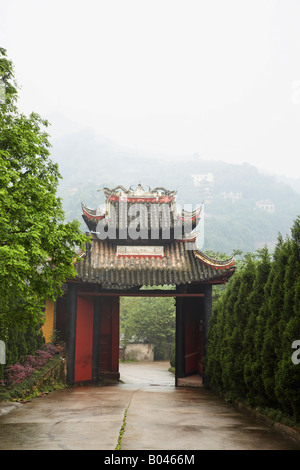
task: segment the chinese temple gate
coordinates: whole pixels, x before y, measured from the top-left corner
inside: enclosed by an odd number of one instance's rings
[[[176,300],[176,361],[175,384],[178,385],[178,379],[194,374],[201,374],[205,383],[205,372],[202,361],[206,346],[207,331],[212,309],[212,285],[226,283],[234,271],[234,260],[221,261],[212,259],[196,249],[196,229],[201,216],[201,206],[193,211],[178,211],[175,200],[176,193],[162,188],[145,190],[139,184],[136,190],[126,189],[121,186],[111,190],[105,187],[106,205],[104,210],[91,210],[82,204],[83,216],[89,231],[90,242],[76,264],[77,278],[66,282],[64,298],[58,300],[56,310],[56,329],[60,330],[67,347],[67,378],[69,383],[86,382],[97,382],[104,377],[119,378],[119,302],[121,296],[173,296]],[[144,286],[171,286],[161,290],[144,290]]]

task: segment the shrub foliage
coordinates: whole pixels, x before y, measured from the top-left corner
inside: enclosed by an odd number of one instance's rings
[[[260,250],[254,255],[247,255],[243,263],[229,282],[226,289],[215,303],[209,329],[209,339],[206,359],[206,371],[210,384],[222,394],[245,401],[250,405],[277,409],[293,417],[296,421],[300,421],[300,365],[292,360],[292,343],[300,338],[300,216],[294,223],[290,237],[284,239],[279,235],[277,245],[272,257],[266,248]]]

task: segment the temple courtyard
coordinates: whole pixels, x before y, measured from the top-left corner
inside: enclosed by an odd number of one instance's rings
[[[290,437],[279,432],[262,421],[254,418],[245,412],[236,409],[233,405],[222,400],[201,386],[200,381],[192,380],[190,386],[175,387],[174,373],[169,372],[169,362],[153,362],[143,363],[120,363],[120,381],[102,386],[73,386],[33,399],[29,402],[17,404],[5,403],[0,404],[0,450],[115,450],[118,446],[121,451],[150,450],[257,450],[300,450],[300,443]]]

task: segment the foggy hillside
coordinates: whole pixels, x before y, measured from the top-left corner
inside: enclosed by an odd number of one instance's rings
[[[81,217],[81,202],[94,209],[104,202],[104,196],[101,190],[105,186],[112,188],[120,184],[128,188],[141,183],[144,188],[162,186],[168,189],[177,191],[177,200],[180,205],[200,205],[204,200],[204,246],[200,248],[206,251],[222,252],[231,255],[234,250],[253,251],[267,244],[272,251],[280,232],[285,238],[296,217],[300,214],[300,192],[296,192],[297,184],[294,180],[294,189],[288,180],[282,181],[277,177],[260,173],[256,168],[248,164],[236,165],[222,162],[201,160],[198,156],[187,156],[181,160],[166,160],[140,155],[135,150],[119,148],[109,141],[101,140],[89,129],[52,139],[52,160],[58,163],[62,179],[59,189],[67,219],[78,219],[81,223],[82,231],[87,231]]]

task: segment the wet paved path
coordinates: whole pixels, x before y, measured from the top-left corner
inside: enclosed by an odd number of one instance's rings
[[[0,450],[114,450],[117,445],[126,409],[126,421],[121,443],[121,450],[255,450],[300,450],[300,444],[270,428],[265,424],[246,415],[203,389],[190,389],[174,388],[174,375],[168,372],[168,363],[141,363],[120,364],[121,383],[103,387],[75,387],[56,391],[27,403],[18,405],[8,413],[9,407],[4,408],[0,417]]]

